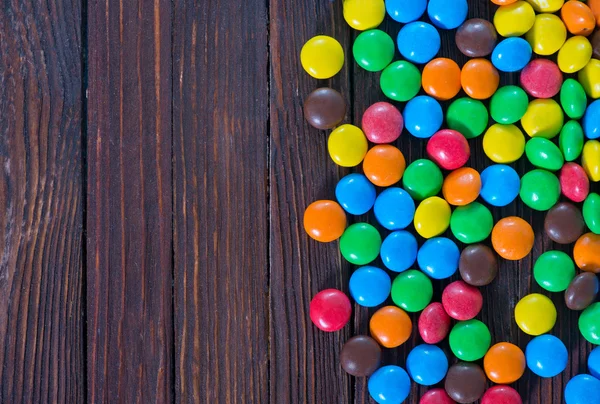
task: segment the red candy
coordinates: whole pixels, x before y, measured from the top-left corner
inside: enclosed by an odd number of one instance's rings
[[[561,88],[563,81],[562,73],[557,64],[547,59],[534,59],[521,71],[520,80],[522,86],[528,94],[536,98],[551,98],[558,94]]]
[[[567,162],[562,168],[559,175],[561,190],[562,194],[574,202],[581,202],[585,200],[589,193],[589,188],[590,188],[588,176],[581,166],[572,162]]]
[[[336,289],[326,289],[316,294],[310,304],[310,317],[313,323],[320,329],[327,332],[331,332],[339,330],[345,326],[350,319],[352,309],[349,298],[342,292]]]
[[[522,400],[518,392],[514,388],[504,385],[499,385],[492,387],[486,391],[481,400],[481,404],[522,404]]]
[[[419,404],[456,404],[448,395],[444,389],[440,388],[435,388],[430,390],[421,397]]]
[[[379,102],[370,106],[365,112],[362,119],[362,128],[369,141],[377,144],[390,143],[396,140],[402,132],[404,123],[403,118],[399,110],[394,106],[386,102]]]
[[[436,344],[445,339],[448,334],[451,324],[451,320],[441,303],[435,302],[428,305],[422,312],[419,317],[418,324],[419,333],[424,342],[430,344]]]
[[[454,170],[463,166],[468,160],[470,156],[470,147],[465,137],[455,130],[445,129],[439,131],[429,139],[426,150],[431,159],[444,169],[449,170]]]
[[[466,283],[463,281],[455,281],[445,287],[442,294],[442,301],[443,307],[449,316],[457,320],[468,320],[474,318],[481,310],[483,303],[483,298],[479,289]]]

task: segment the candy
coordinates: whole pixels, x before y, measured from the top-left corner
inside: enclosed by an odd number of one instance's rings
[[[474,286],[484,286],[489,284],[496,278],[498,271],[498,265],[496,256],[488,246],[481,244],[475,244],[465,247],[461,253],[459,261],[459,269],[462,279],[467,283]]]
[[[571,120],[564,125],[560,133],[559,140],[559,147],[566,161],[572,161],[578,159],[582,152],[584,143],[584,136],[582,127],[576,120]]]
[[[511,4],[503,5],[495,12],[493,21],[497,31],[502,37],[517,37],[522,35],[529,31],[532,28],[535,21],[535,13],[531,5],[523,1],[516,1]]]
[[[582,153],[582,161],[581,159],[582,166],[587,174],[589,179],[593,182],[597,182],[600,181],[600,141],[596,140],[588,140],[584,145]]]
[[[588,139],[595,139],[600,138],[600,100],[596,100],[588,106],[583,119],[583,128],[585,135]]]
[[[385,5],[383,0],[370,0],[366,1],[362,0],[344,0],[343,5],[343,10],[344,18],[351,28],[362,31],[374,28],[380,25],[385,16]]]
[[[569,244],[574,242],[583,234],[585,226],[581,212],[575,205],[567,202],[560,202],[550,209],[546,215],[544,227],[549,238],[555,242],[561,244]]]
[[[342,236],[346,227],[346,216],[343,210],[339,204],[333,201],[327,200],[321,200],[311,203],[305,210],[303,221],[304,228],[307,234],[316,241],[323,242],[330,242],[335,240]]]
[[[496,29],[489,21],[478,18],[466,20],[458,29],[455,36],[455,42],[459,50],[465,55],[472,58],[479,57],[484,57],[490,54],[494,49],[497,39]]]
[[[418,20],[424,13],[427,7],[427,0],[386,0],[386,9],[391,18],[401,23],[407,23]]]
[[[548,13],[552,13],[560,10],[563,5],[564,0],[527,0],[533,7],[536,12]]]
[[[406,164],[405,159],[401,151],[397,148],[391,145],[376,145],[368,151],[364,158],[363,165],[363,170],[365,175],[374,185],[382,187],[387,187],[399,182],[404,172]]]
[[[583,215],[585,222],[587,226],[592,232],[596,234],[600,234],[600,195],[592,192],[587,197],[584,202],[583,207]]]
[[[445,389],[450,398],[459,403],[471,403],[477,401],[484,393],[487,382],[486,375],[479,365],[472,363],[458,362],[450,367],[447,373],[445,384]]]
[[[487,376],[492,382],[499,384],[509,384],[518,380],[524,373],[526,365],[525,356],[522,350],[516,345],[506,342],[501,342],[492,346],[485,355],[484,360],[484,369]]]
[[[422,344],[412,349],[408,355],[406,361],[407,370],[411,378],[420,385],[429,386],[436,384],[443,380],[448,370],[448,360],[444,352],[438,347],[434,345]]]
[[[422,73],[422,86],[425,92],[438,100],[449,100],[457,95],[461,88],[461,70],[456,62],[447,58],[436,58],[427,63]]]
[[[522,400],[518,392],[513,388],[509,386],[500,385],[494,386],[487,390],[481,399],[481,404],[522,404]]]
[[[449,316],[456,320],[469,320],[475,317],[481,310],[483,303],[483,298],[481,293],[477,288],[462,281],[455,281],[445,287],[442,294],[442,302],[444,309]]]
[[[355,301],[360,305],[366,307],[374,307],[380,305],[388,298],[391,288],[391,280],[388,274],[380,268],[369,266],[365,266],[354,271],[350,278],[349,284],[350,294]]]
[[[302,65],[305,71],[314,78],[321,79],[327,79],[337,74],[343,66],[344,62],[344,52],[340,43],[332,37],[320,35],[312,38],[305,43],[301,50],[300,56]]]
[[[460,321],[454,325],[450,333],[449,340],[450,347],[455,356],[460,360],[471,362],[483,358],[490,346],[491,340],[491,336],[488,327],[480,321],[475,319],[464,321]]]
[[[578,81],[583,87],[585,91],[589,97],[595,99],[600,98],[600,60],[592,58],[586,65],[585,67],[578,72]]]
[[[534,166],[548,170],[552,170],[553,171],[561,169],[564,163],[564,158],[559,148],[551,141],[547,139],[539,137],[530,139],[526,144],[525,152],[528,159]]]
[[[547,334],[535,337],[527,344],[525,352],[527,366],[532,372],[541,377],[548,378],[556,376],[565,370],[568,362],[568,352],[563,342],[558,338],[552,335]]]
[[[588,6],[591,10],[595,17],[597,26],[600,27],[600,0],[588,0],[587,4]]]
[[[443,178],[442,172],[435,163],[427,159],[419,159],[411,163],[406,169],[402,180],[404,189],[416,200],[422,200],[437,195],[442,188]]]
[[[395,45],[393,40],[388,34],[381,30],[373,29],[362,33],[357,37],[353,45],[353,55],[356,63],[366,70],[372,72],[381,71],[391,63],[394,57],[395,51]]]
[[[600,378],[600,347],[595,347],[591,352],[588,358],[588,368],[592,376],[597,377],[595,378]]]
[[[363,116],[361,126],[368,140],[377,144],[394,142],[400,135],[402,131],[404,123],[401,113],[396,107],[386,102],[378,102],[368,107]]]
[[[451,319],[446,312],[441,303],[435,302],[428,305],[421,313],[419,317],[418,324],[419,333],[424,342],[431,344],[437,344],[446,338],[450,329],[451,323]]]
[[[369,336],[358,335],[349,339],[344,345],[340,353],[340,362],[343,369],[350,375],[358,377],[370,376],[379,366],[381,362],[382,354],[381,348],[377,342]]]
[[[542,137],[550,139],[558,135],[563,125],[564,116],[562,110],[557,102],[552,99],[537,99],[530,102],[527,110],[521,121],[524,131],[531,137]]]
[[[529,223],[519,217],[511,216],[499,220],[495,225],[492,231],[491,239],[494,250],[503,258],[509,260],[519,260],[525,257],[532,249],[534,241],[534,232]]]
[[[582,2],[570,0],[563,5],[561,9],[561,17],[566,26],[567,30],[572,34],[577,35],[582,35],[586,36],[591,34],[595,27],[596,23],[595,16],[589,7]]]
[[[597,253],[600,251],[600,235],[595,234],[590,232],[583,235],[576,242],[573,250],[573,254],[575,262],[580,269],[587,272],[600,273],[600,254]]]
[[[444,389],[440,388],[435,388],[430,390],[421,397],[419,404],[453,404],[455,403],[448,395]]]
[[[341,329],[349,322],[352,310],[350,301],[344,293],[335,289],[326,289],[316,294],[310,302],[310,317],[312,321],[320,330],[328,332],[336,331]]]
[[[460,254],[457,246],[452,240],[442,237],[436,237],[426,241],[419,250],[417,256],[417,261],[420,269],[434,279],[444,279],[453,275],[458,268],[458,263]]]
[[[562,83],[562,74],[558,66],[552,61],[545,59],[535,59],[530,62],[523,70],[520,75],[520,83],[528,94],[536,98],[550,98],[559,93]]]
[[[598,278],[594,273],[588,272],[583,272],[576,276],[571,282],[565,293],[565,304],[570,309],[580,311],[586,308],[595,301],[600,289],[600,284]]]
[[[349,226],[342,235],[340,239],[340,250],[342,255],[346,260],[355,265],[365,265],[376,259],[379,254],[381,243],[381,237],[378,231],[371,225],[367,223],[356,223]]]
[[[399,346],[406,342],[410,336],[412,331],[412,323],[410,318],[406,312],[395,306],[385,306],[376,311],[371,317],[369,325],[371,336],[382,346],[386,348],[394,348]]]
[[[318,129],[331,129],[338,125],[345,117],[346,109],[346,103],[342,95],[338,92],[330,88],[318,88],[309,94],[306,99],[303,106],[305,118],[309,124]]]
[[[462,134],[465,138],[470,139],[481,135],[487,127],[488,123],[488,113],[486,107],[481,101],[472,99],[467,97],[463,97],[452,102],[448,108],[446,114],[446,121],[449,128],[457,131]]]
[[[575,276],[575,266],[573,260],[565,253],[561,251],[551,250],[544,253],[538,258],[534,265],[534,277],[537,283],[543,288],[551,292],[560,292],[567,289],[570,283]]]
[[[570,161],[564,165],[561,170],[559,176],[560,185],[562,194],[574,202],[583,202],[589,193],[589,180],[583,168],[579,165]]]
[[[547,211],[558,202],[561,190],[558,178],[553,174],[547,171],[539,169],[534,169],[524,175],[521,179],[521,187],[519,195],[524,203],[532,209],[540,211]]]
[[[592,376],[587,374],[581,374],[575,376],[567,383],[564,394],[564,397],[566,404],[600,404],[600,397],[597,392],[600,391],[600,381]]]
[[[557,315],[556,309],[552,301],[547,297],[538,293],[534,293],[525,296],[518,302],[515,308],[515,320],[520,329],[527,334],[536,336],[546,333],[552,329],[555,324]]]
[[[430,24],[419,21],[406,24],[399,32],[397,38],[397,44],[401,55],[411,62],[419,64],[424,64],[433,59],[440,49],[441,41],[438,31]]]
[[[488,166],[481,174],[482,187],[480,193],[481,197],[489,204],[493,206],[505,206],[509,204],[518,196],[520,188],[520,178],[514,169],[509,166],[500,164]]]
[[[387,236],[383,242],[381,248],[381,258],[385,266],[389,269],[396,272],[401,272],[406,270],[412,266],[416,260],[418,247],[415,237],[410,233],[406,231],[394,231]]]
[[[493,96],[490,103],[490,110],[492,118],[497,122],[503,124],[512,124],[520,120],[527,110],[529,102],[528,97],[524,90],[519,87],[511,85],[508,85],[500,88]]]
[[[466,205],[476,200],[481,189],[481,182],[480,175],[475,169],[468,167],[462,167],[451,172],[445,179],[443,184],[442,191],[445,200],[451,205],[460,206]]]
[[[491,212],[483,205],[477,202],[472,202],[471,204],[459,207],[451,214],[450,227],[453,234],[456,239],[466,244],[476,243],[484,240],[490,235],[493,225],[493,218]]]
[[[418,69],[412,63],[405,61],[397,61],[392,63],[384,69],[380,77],[380,86],[385,96],[396,101],[406,102],[417,95],[421,87],[421,75]]]
[[[483,148],[486,156],[496,163],[510,163],[516,161],[523,155],[525,148],[525,138],[522,132],[517,126],[513,125],[494,124],[485,132],[483,139]]]
[[[361,215],[367,213],[373,206],[376,200],[376,191],[374,186],[363,174],[353,173],[342,178],[338,183],[336,187],[336,198],[339,204],[349,213],[353,215]]]
[[[427,96],[417,96],[409,101],[406,105],[403,114],[405,121],[405,128],[414,136],[420,138],[428,138],[434,135],[442,125],[443,121],[443,111],[438,101],[431,97]]]
[[[532,28],[526,33],[525,38],[530,44],[534,53],[547,56],[555,53],[562,47],[566,40],[567,33],[565,25],[558,16],[551,14],[538,14],[536,17]]]
[[[571,78],[567,78],[561,86],[560,95],[560,102],[563,109],[567,116],[572,119],[580,119],[584,115],[587,105],[587,97],[584,89],[579,82]]]
[[[583,36],[576,36],[568,39],[564,44],[559,51],[557,60],[560,70],[566,73],[575,73],[585,67],[592,57],[592,47],[588,39]]]
[[[415,212],[414,223],[417,233],[425,238],[431,238],[440,235],[449,227],[451,212],[450,207],[446,201],[438,197],[434,196],[425,199],[420,203]]]
[[[466,19],[468,11],[468,5],[467,0],[429,0],[427,9],[428,15],[433,24],[442,29],[454,29],[460,26]]]
[[[498,72],[491,62],[485,59],[478,58],[480,59],[470,59],[463,67],[461,73],[461,85],[466,94],[472,98],[481,100],[490,98],[494,93],[498,87],[499,83],[499,76]]]
[[[459,132],[449,129],[445,129],[437,132],[428,141],[426,149],[428,156],[442,168],[448,170],[454,170],[464,165],[468,160],[470,156],[470,148],[468,142]]]
[[[397,403],[401,403],[408,397],[410,390],[410,378],[404,369],[394,365],[389,365],[380,368],[372,374],[368,381],[368,388],[370,396],[379,404]]]
[[[519,37],[506,38],[498,44],[493,51],[491,60],[494,66],[499,70],[505,72],[515,72],[523,69],[528,64],[531,59],[532,53],[531,45],[525,40]]]
[[[388,230],[397,230],[404,229],[412,223],[415,211],[415,206],[414,202],[410,196],[405,190],[395,187],[387,189],[380,193],[375,202],[374,210],[375,216],[379,223]]]
[[[501,5],[499,6],[511,4],[516,2],[518,0],[491,0],[491,2],[497,5]]]
[[[394,280],[392,284],[392,289],[391,293],[393,302],[398,306],[408,312],[417,312],[422,310],[430,303],[433,293],[432,284],[429,278],[421,272],[416,270],[409,270],[399,274]]]
[[[354,125],[344,124],[332,131],[328,139],[328,147],[329,155],[335,163],[343,167],[353,167],[361,163],[367,153],[368,145],[367,140],[362,130]]]

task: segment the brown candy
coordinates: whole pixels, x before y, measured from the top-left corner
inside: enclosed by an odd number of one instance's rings
[[[582,214],[579,208],[572,204],[567,202],[557,203],[553,208],[548,211],[545,220],[545,230],[550,239],[560,244],[569,244],[575,242],[583,233],[585,229],[585,225]]]
[[[592,36],[590,41],[593,49],[593,58],[600,59],[600,31],[596,31],[593,36]]]
[[[306,120],[314,127],[318,129],[330,129],[338,125],[344,119],[346,111],[346,103],[342,95],[335,90],[326,87],[317,89],[309,94],[304,103],[304,115]]]
[[[340,356],[341,365],[344,370],[351,375],[359,377],[371,375],[380,365],[382,353],[379,344],[371,337],[362,335],[358,335],[349,339],[343,346]]]
[[[583,310],[589,306],[590,304],[594,302],[598,294],[600,285],[597,277],[594,273],[588,272],[583,272],[574,278],[565,292],[565,302],[568,308],[572,310]]]
[[[462,53],[470,57],[483,57],[489,55],[494,49],[497,39],[497,34],[495,28],[492,23],[484,19],[474,18],[466,21],[459,27],[456,33],[455,39],[457,46]]]
[[[462,252],[460,256],[459,269],[462,279],[467,283],[474,286],[482,286],[487,285],[493,281],[497,275],[498,269],[497,259],[492,249],[485,245],[481,244],[474,244],[466,247]]]
[[[477,401],[484,393],[486,386],[486,375],[479,365],[473,363],[460,362],[450,367],[447,373],[445,383],[445,389],[448,395],[455,401],[459,403],[471,403]]]

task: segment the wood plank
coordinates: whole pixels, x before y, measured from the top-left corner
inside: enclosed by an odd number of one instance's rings
[[[88,350],[88,402],[165,403],[173,400],[172,245],[171,84],[171,2],[167,0],[141,1],[93,0],[88,3],[89,76],[88,116],[87,283]]]
[[[82,138],[82,76],[81,0],[58,0],[50,3],[9,0],[3,3],[0,15],[0,210],[0,343],[0,403],[37,402],[83,402],[85,393],[84,330],[82,295],[83,269],[83,215]]]
[[[173,119],[174,203],[175,327],[176,342],[175,365],[178,403],[264,403],[268,401],[268,220],[267,155],[268,151],[267,8],[265,2],[208,2],[176,0],[174,4],[174,82]]]

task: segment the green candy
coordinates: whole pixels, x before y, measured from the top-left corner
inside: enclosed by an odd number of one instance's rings
[[[537,283],[543,288],[551,292],[560,292],[566,290],[576,274],[573,260],[565,252],[553,250],[544,253],[536,260],[534,267],[534,277]]]
[[[353,45],[353,53],[355,61],[363,68],[368,71],[373,72],[381,71],[391,63],[395,54],[395,44],[391,37],[386,33],[377,29],[362,32],[356,39]]]
[[[431,281],[423,272],[412,269],[401,273],[394,279],[391,289],[391,296],[394,303],[401,308],[408,312],[417,312],[422,310],[430,303],[433,294],[433,290]]]
[[[553,171],[559,170],[564,164],[564,158],[559,148],[550,140],[540,137],[534,137],[528,141],[525,148],[525,152],[528,159],[534,166]]]
[[[420,201],[438,194],[442,188],[443,182],[443,174],[437,165],[430,160],[426,159],[419,159],[408,165],[403,175],[403,187],[410,195],[415,200]]]
[[[463,135],[466,139],[474,138],[481,135],[487,127],[488,123],[488,112],[485,106],[481,101],[472,99],[467,97],[456,99],[449,107],[446,114],[446,120],[449,128],[457,131]]]
[[[382,240],[378,231],[371,225],[367,223],[354,223],[345,230],[340,239],[340,249],[343,256],[346,260],[355,265],[365,265],[376,259],[379,253]]]
[[[521,179],[521,185],[519,194],[523,202],[532,209],[539,211],[546,211],[556,204],[559,199],[561,190],[558,178],[551,172],[540,169],[534,169],[524,175]]]
[[[405,102],[411,99],[417,95],[421,87],[421,75],[416,66],[409,62],[405,61],[396,61],[384,69],[380,78],[380,85],[383,92],[388,98],[397,101]]]
[[[450,224],[451,231],[456,239],[466,244],[476,243],[485,240],[490,234],[494,225],[492,215],[488,208],[478,202],[474,202],[465,206],[457,207],[451,215]]]
[[[590,231],[596,234],[600,234],[600,195],[593,192],[588,195],[583,204],[583,214],[584,220],[586,224]]]
[[[455,356],[459,359],[465,361],[475,361],[484,357],[490,347],[491,337],[488,327],[480,321],[475,319],[465,321],[461,321],[456,324],[450,332],[449,341],[450,347]]]
[[[585,309],[582,313],[579,319],[579,328],[582,335],[585,339],[591,343],[596,345],[600,345],[600,302],[596,302]]]
[[[571,120],[566,123],[561,130],[559,138],[559,147],[566,161],[574,161],[581,155],[584,144],[584,133],[581,124],[577,121]]]
[[[587,97],[584,89],[580,83],[572,78],[565,80],[560,91],[560,103],[567,116],[572,119],[578,119],[582,118],[587,107]]]
[[[497,122],[503,124],[512,124],[520,120],[524,115],[527,110],[529,103],[528,97],[525,91],[520,87],[512,85],[508,85],[498,89],[496,93],[493,96],[490,103],[490,110],[492,118]]]

